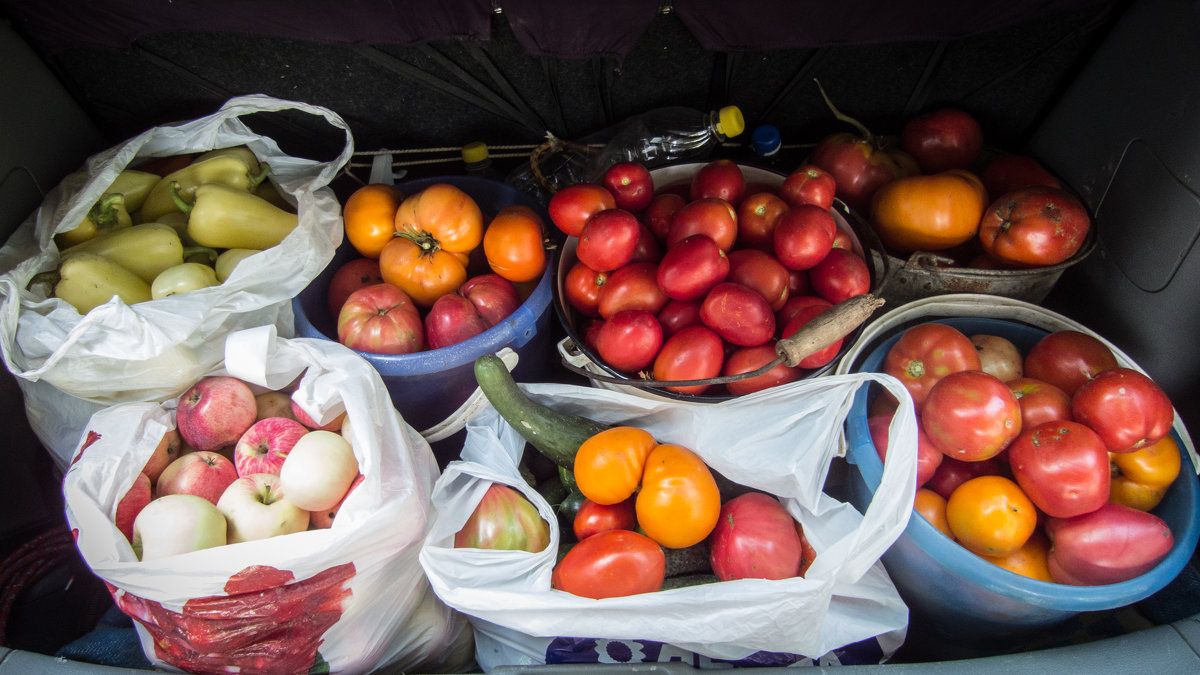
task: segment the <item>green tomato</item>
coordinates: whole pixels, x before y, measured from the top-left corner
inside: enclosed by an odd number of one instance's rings
[[[506,485],[494,483],[489,488],[461,530],[455,534],[454,543],[455,548],[474,548],[539,552],[549,544],[549,525],[540,515],[536,507],[518,491]]]
[[[168,268],[155,277],[151,285],[151,295],[154,300],[206,287],[219,285],[215,271],[212,267],[200,263],[188,262]]]

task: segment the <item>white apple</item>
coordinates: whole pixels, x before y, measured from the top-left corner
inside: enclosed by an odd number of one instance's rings
[[[294,401],[292,401],[291,406],[292,415],[300,422],[310,429],[317,430],[338,431],[340,430],[346,416],[344,412],[342,412],[325,425],[320,424]]]
[[[226,520],[213,503],[194,495],[174,494],[154,499],[141,510],[133,524],[132,548],[139,559],[146,561],[226,544]]]
[[[259,473],[240,477],[228,487],[217,502],[217,509],[224,515],[229,527],[227,537],[229,544],[255,540],[306,530],[309,523],[309,513],[292,503],[280,486],[280,476],[269,473]]]
[[[152,484],[156,482],[164,469],[172,461],[180,456],[185,451],[180,435],[176,429],[171,429],[165,433],[141,471],[146,474]]]
[[[177,427],[182,438],[196,450],[213,450],[233,444],[254,422],[257,416],[257,404],[253,392],[245,382],[231,376],[211,376],[202,379],[187,390],[179,400],[176,411]]]
[[[281,391],[266,391],[255,396],[257,408],[257,421],[270,417],[286,417],[293,418],[291,397],[288,393]]]
[[[233,460],[238,476],[246,476],[259,473],[278,474],[287,455],[300,437],[310,430],[297,421],[288,417],[269,417],[256,422],[240,437],[235,446]]]
[[[364,480],[364,476],[360,473],[352,482],[345,494],[332,508],[311,512],[310,522],[313,527],[317,529],[323,529],[331,527],[337,514],[342,507],[346,500],[353,492]]]
[[[196,451],[183,455],[175,460],[164,469],[155,486],[156,493],[158,497],[174,494],[188,494],[201,497],[215,504],[230,483],[237,479],[237,472],[232,462],[221,454],[210,451]]]
[[[281,485],[291,501],[301,508],[310,511],[318,511],[332,507],[340,501],[359,472],[359,468],[350,445],[339,433],[323,430],[313,430],[301,437],[285,460],[280,472]]]
[[[143,471],[137,475],[134,482],[127,492],[117,503],[114,515],[114,524],[128,540],[132,540],[133,525],[138,514],[152,499],[151,481]]]

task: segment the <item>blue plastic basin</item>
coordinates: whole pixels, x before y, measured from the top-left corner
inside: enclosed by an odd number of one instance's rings
[[[1055,624],[1082,612],[1118,608],[1140,601],[1166,586],[1182,571],[1195,550],[1199,533],[1200,493],[1195,469],[1177,433],[1173,433],[1182,450],[1182,469],[1161,503],[1153,512],[1169,525],[1176,541],[1166,557],[1152,571],[1126,582],[1101,586],[1070,586],[1039,581],[1004,570],[966,550],[914,513],[904,533],[881,559],[905,601],[945,635],[976,639],[992,639],[1025,634],[1036,628]],[[880,481],[882,466],[871,440],[867,422],[869,391],[863,390],[857,394],[847,419],[848,461],[853,465],[847,479],[850,501],[859,509],[865,509]],[[994,334],[1010,339],[1024,354],[1047,331],[1009,320],[963,317],[936,319],[967,334]],[[903,330],[899,329],[872,349],[857,370],[864,372],[880,372],[883,359]]]

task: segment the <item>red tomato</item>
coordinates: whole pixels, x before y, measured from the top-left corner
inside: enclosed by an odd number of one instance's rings
[[[1021,377],[1023,373],[1023,357],[1018,348],[1009,340],[1001,336],[982,334],[977,334],[969,337],[980,355],[981,370],[989,373],[1006,382]]]
[[[642,221],[650,228],[660,242],[666,241],[671,223],[676,212],[682,208],[688,201],[678,193],[668,192],[657,193],[641,215]]]
[[[337,317],[343,304],[352,292],[361,288],[383,282],[378,259],[362,257],[353,259],[341,265],[331,278],[327,299],[330,316]]]
[[[617,163],[608,168],[603,175],[601,182],[613,195],[617,207],[635,213],[639,213],[648,206],[654,196],[654,188],[652,176],[647,168],[638,162],[627,161]]]
[[[795,520],[776,498],[760,492],[749,492],[728,500],[721,508],[718,522],[709,538],[710,560],[714,574],[722,581],[751,578],[760,579],[783,579],[798,576],[802,557],[802,546]]]
[[[788,298],[788,287],[789,281],[788,270],[771,254],[755,249],[739,249],[728,252],[729,272],[724,280],[744,285],[758,291],[766,299],[773,310],[780,310]]]
[[[925,486],[948,500],[959,485],[973,478],[986,475],[1001,475],[1001,465],[997,458],[980,461],[968,462],[944,456]]]
[[[662,327],[665,340],[682,329],[693,325],[702,325],[700,314],[701,300],[685,301],[671,300],[659,312],[657,317]]]
[[[632,530],[636,528],[635,498],[631,496],[623,501],[609,505],[603,505],[585,498],[573,520],[573,529],[576,539],[580,541],[600,532],[612,530]]]
[[[378,353],[407,354],[425,349],[424,329],[421,316],[409,296],[396,286],[385,282],[355,290],[342,306],[337,319],[338,342],[355,350]]]
[[[722,248],[710,237],[703,234],[694,234],[670,246],[657,268],[657,284],[670,299],[686,301],[700,299],[719,283],[725,280],[730,270],[730,261]]]
[[[787,323],[780,332],[781,339],[794,336],[800,329],[826,310],[827,308],[814,304],[810,304],[794,311]],[[796,366],[807,369],[815,369],[824,366],[832,361],[840,351],[845,337],[841,336],[826,346],[809,354],[798,361]]]
[[[668,249],[684,239],[696,234],[705,234],[714,240],[723,251],[731,250],[737,235],[737,213],[728,201],[717,198],[704,198],[687,203],[678,211],[672,221],[666,241]]]
[[[657,314],[670,299],[659,286],[657,282],[657,266],[653,263],[630,263],[610,273],[607,280],[600,289],[598,300],[598,310],[600,315],[607,320],[618,312],[631,309],[647,310],[652,314]]]
[[[799,167],[790,173],[779,188],[779,195],[789,206],[794,207],[804,204],[815,205],[826,211],[832,207],[836,190],[836,182],[832,174],[818,166],[807,164]]]
[[[600,185],[592,183],[577,183],[562,188],[552,196],[547,205],[547,211],[553,223],[566,235],[578,237],[588,219],[600,211],[617,208],[615,198],[607,189]]]
[[[853,209],[864,214],[868,213],[871,200],[876,190],[883,185],[896,179],[919,174],[919,169],[915,160],[900,148],[881,149],[876,142],[847,132],[832,134],[820,142],[811,155],[811,163],[827,171],[834,177],[837,188],[837,196]]]
[[[988,256],[1003,264],[1016,267],[1031,267],[1055,265],[1068,259],[1082,247],[1091,224],[1087,210],[1079,200],[1062,189],[1039,186],[1032,186],[1004,194],[997,199],[984,211],[978,233],[979,240]]]
[[[653,369],[653,379],[666,381],[679,380],[708,379],[718,376],[721,372],[724,359],[724,342],[713,330],[701,325],[687,327],[675,333],[664,342],[654,362]],[[666,389],[684,394],[697,395],[704,393],[711,385],[689,385],[687,386],[665,386]]]
[[[818,306],[822,311],[833,306],[830,302],[818,296],[803,295],[789,296],[784,306],[776,311],[776,326],[780,329],[778,337],[785,337],[783,330],[794,316],[802,310],[811,306]]]
[[[1116,357],[1106,344],[1094,336],[1076,331],[1063,330],[1051,333],[1040,339],[1025,355],[1024,376],[1043,381],[1056,386],[1070,396],[1084,383],[1101,372],[1119,366]]]
[[[997,378],[981,371],[960,371],[946,375],[934,384],[920,408],[921,425],[931,441],[946,455],[965,461],[978,461],[997,456],[1021,433],[1021,417],[1019,403],[1006,385]]]
[[[454,548],[476,548],[502,550],[520,550],[534,553],[542,551],[549,543],[549,525],[540,515],[536,507],[516,489],[500,483],[492,483],[463,527],[454,535]]]
[[[1005,154],[989,162],[981,174],[981,178],[989,195],[994,199],[1014,190],[1036,185],[1058,188],[1062,187],[1060,182],[1033,157],[1013,154]]]
[[[1169,397],[1151,378],[1134,369],[1118,367],[1100,373],[1080,387],[1072,397],[1072,414],[1075,420],[1090,427],[1099,434],[1110,452],[1130,452],[1156,443],[1169,433],[1174,420],[1174,411]]]
[[[919,489],[928,483],[942,463],[945,455],[930,441],[918,423],[917,436],[917,464],[916,485]],[[875,449],[881,461],[885,460],[890,431],[889,426],[893,418],[892,414],[878,414],[868,417],[868,426]]]
[[[1068,518],[1095,510],[1109,499],[1110,487],[1110,470],[1108,452],[1099,436],[1086,426],[1071,421],[1059,420],[1044,423],[1023,431],[1008,449],[1009,463],[1015,479],[1027,495],[1041,511],[1052,517]]]
[[[718,159],[707,163],[699,169],[692,179],[689,194],[692,201],[708,198],[719,198],[735,206],[739,204],[745,195],[746,191],[746,181],[740,167],[730,159]]]
[[[764,298],[756,291],[740,284],[722,282],[716,286],[705,296],[701,308],[701,321],[725,340],[737,346],[752,346],[765,343],[773,338],[775,330],[774,314]]]
[[[648,366],[652,363],[662,344],[662,329],[653,313],[646,310],[633,309],[618,312],[604,322],[596,336],[596,347],[600,357],[613,368],[627,372],[636,372]]]
[[[569,304],[577,311],[586,316],[593,317],[600,316],[599,307],[599,301],[600,291],[607,281],[608,273],[597,272],[581,262],[576,262],[568,271],[563,284],[563,293]]]
[[[978,157],[983,147],[983,131],[976,119],[967,112],[952,108],[943,108],[924,113],[913,118],[904,125],[901,136],[901,145],[916,161],[924,173],[930,174],[952,169],[969,169]]]
[[[551,579],[553,588],[579,596],[597,599],[626,596],[657,591],[662,587],[665,571],[665,555],[660,545],[646,536],[627,530],[608,530],[583,539],[569,550],[554,568]]]
[[[629,263],[635,253],[641,234],[641,225],[634,214],[621,209],[607,209],[591,216],[584,225],[579,237],[576,253],[578,259],[597,271],[612,271]]]
[[[779,220],[789,209],[788,204],[783,199],[771,192],[760,192],[746,197],[737,208],[737,231],[736,242],[738,246],[769,251],[773,250],[773,232]]]
[[[661,260],[663,253],[662,246],[657,237],[648,226],[643,223],[640,226],[639,240],[630,262],[657,262]]]
[[[789,297],[795,297],[803,295],[809,295],[813,293],[810,279],[806,270],[789,270],[789,284],[788,289]]]
[[[736,348],[727,358],[721,375],[727,376],[756,371],[774,360],[778,356],[773,341],[760,345]],[[741,395],[758,391],[799,379],[802,373],[799,369],[780,362],[763,374],[726,383],[726,388],[732,395]]]
[[[1138,577],[1153,569],[1170,551],[1175,540],[1168,525],[1155,515],[1108,501],[1094,511],[1068,519],[1047,519],[1046,531],[1053,544],[1048,557],[1048,566],[1055,583],[1077,585],[1101,585],[1118,583]]]
[[[930,388],[939,380],[952,372],[980,369],[979,357],[969,338],[960,331],[950,325],[934,322],[926,322],[907,329],[893,345],[885,356],[882,371],[900,380],[909,392],[918,410],[925,399]]]
[[[1032,378],[1022,377],[1005,382],[1016,396],[1022,412],[1022,428],[1031,428],[1044,422],[1059,420],[1073,420],[1071,409],[1071,397],[1054,385]]]
[[[809,278],[814,291],[819,295],[834,304],[869,292],[871,281],[870,272],[864,260],[849,250],[834,247],[816,266],[808,270]]]
[[[817,206],[803,204],[792,208],[780,218],[773,232],[773,251],[782,264],[789,269],[798,270],[809,270],[825,259],[833,247],[833,239],[838,229],[835,221],[829,211]]]

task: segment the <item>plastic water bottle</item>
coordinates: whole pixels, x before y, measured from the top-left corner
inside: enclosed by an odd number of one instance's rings
[[[781,137],[778,128],[772,125],[760,125],[752,133],[746,162],[751,165],[785,174],[789,173],[799,165],[796,159],[782,149]]]

